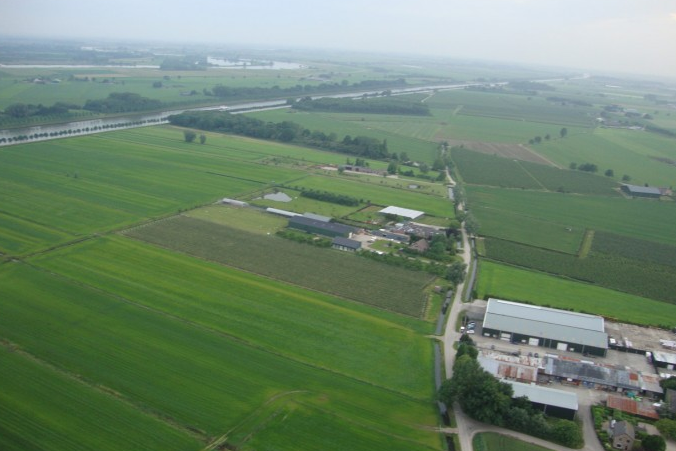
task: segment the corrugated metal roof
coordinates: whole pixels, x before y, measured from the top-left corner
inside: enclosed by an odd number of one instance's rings
[[[578,411],[578,399],[576,393],[569,392],[540,386],[533,384],[527,384],[511,381],[504,381],[512,385],[514,392],[514,397],[526,396],[532,402],[574,410]]]
[[[386,214],[391,214],[412,219],[415,219],[425,214],[423,211],[419,211],[393,206],[389,206],[379,211],[379,213]]]
[[[361,247],[361,242],[359,241],[354,240],[342,237],[335,237],[332,242],[332,244],[342,246],[353,249],[360,249]]]
[[[312,219],[302,216],[295,216],[289,219],[289,224],[301,224],[335,232],[340,233],[354,233],[357,229],[353,227],[346,225],[338,223],[329,222],[325,222]]]
[[[320,215],[312,213],[306,212],[302,215],[308,218],[324,222],[329,222],[333,219],[330,217]]]
[[[604,331],[604,321],[602,317],[548,308],[500,300],[491,298],[489,299],[483,327],[508,332],[517,333],[534,337],[546,338],[571,344],[577,344],[607,349],[607,335]]]
[[[664,362],[670,364],[676,364],[676,354],[673,354],[660,351],[654,351],[653,354],[653,358],[655,361]]]
[[[649,187],[625,184],[624,186],[628,189],[630,193],[647,194],[657,195],[661,195],[661,191],[659,188],[653,187]]]

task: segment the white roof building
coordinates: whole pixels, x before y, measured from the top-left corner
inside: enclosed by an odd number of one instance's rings
[[[389,206],[379,211],[379,213],[386,214],[391,214],[411,219],[415,219],[419,217],[424,215],[424,212],[415,210],[409,209],[393,206]]]

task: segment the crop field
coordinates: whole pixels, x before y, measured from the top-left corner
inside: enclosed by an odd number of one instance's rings
[[[483,217],[490,217],[497,222],[506,212],[511,216],[506,216],[507,220],[514,220],[515,215],[558,224],[574,229],[592,229],[596,231],[603,231],[676,246],[676,236],[673,232],[673,225],[676,221],[676,203],[614,197],[581,196],[556,193],[501,189],[497,188],[472,186],[467,188],[468,204],[481,224]]]
[[[126,235],[203,258],[292,283],[315,290],[336,295],[414,317],[421,317],[426,302],[421,290],[430,282],[430,277],[424,273],[386,266],[373,261],[331,249],[324,249],[289,241],[272,235],[262,238],[247,232],[188,217],[177,217],[128,231]]]
[[[200,154],[200,145],[188,145],[175,133],[176,141],[170,144],[154,144],[152,135],[142,140],[136,132],[116,132],[93,136],[8,147],[0,151],[0,203],[3,212],[0,221],[7,226],[0,234],[0,252],[20,254],[51,246],[94,231],[105,231],[131,224],[147,217],[158,217],[186,207],[200,205],[222,197],[233,197],[264,186],[272,181],[283,182],[304,175],[300,171],[230,159],[216,148]]]
[[[675,139],[648,132],[629,130],[596,128],[593,133],[577,134],[570,132],[566,138],[544,142],[537,146],[536,151],[563,167],[568,167],[571,162],[597,164],[601,173],[608,169],[613,169],[615,178],[619,181],[624,174],[630,175],[631,179],[630,183],[641,185],[645,183],[655,186],[669,186],[676,185],[676,166],[661,161],[669,160],[676,161]]]
[[[676,246],[667,245],[644,240],[601,232],[595,232],[592,246],[592,251],[606,254],[612,254],[627,258],[676,267]]]
[[[465,182],[473,184],[526,189],[546,189],[550,191],[616,196],[620,194],[613,189],[618,187],[617,183],[612,179],[583,172],[556,168],[530,162],[504,158],[500,156],[486,154],[462,148],[452,148],[452,157]]]
[[[94,449],[103,451],[160,449],[181,451],[196,450],[203,448],[197,439],[152,416],[132,407],[110,395],[88,386],[80,381],[66,376],[5,345],[0,347],[0,359],[3,363],[3,369],[0,373],[0,432],[0,448],[6,451],[49,450],[88,451]]]
[[[514,159],[547,165],[554,166],[554,164],[523,144],[512,144],[488,142],[471,141],[452,139],[448,139],[447,141],[451,147],[461,147],[486,154],[500,156],[505,158]]]
[[[389,151],[399,154],[405,152],[411,160],[427,162],[431,164],[437,154],[437,145],[426,139],[418,139],[404,133],[399,132],[400,125],[418,121],[428,122],[431,118],[404,116],[391,116],[344,113],[309,113],[279,110],[250,113],[246,115],[266,121],[278,122],[285,121],[291,121],[299,124],[311,130],[321,131],[328,134],[334,132],[341,141],[347,134],[352,137],[361,136],[373,137],[381,140],[386,139]],[[382,126],[385,122],[388,126]]]
[[[425,332],[426,324],[402,316],[367,308],[360,305],[184,255],[121,237],[94,240],[66,248],[34,260],[37,264],[77,281],[159,312],[183,319],[291,359],[344,374],[417,397],[429,397],[428,374],[424,371],[381,373],[378,368],[387,367],[392,368],[410,363],[423,368],[428,365],[429,342],[417,334]],[[108,259],[101,259],[100,255],[109,255]],[[364,335],[371,337],[364,342]]]
[[[472,211],[479,223],[481,235],[522,243],[527,243],[533,246],[549,249],[574,255],[578,253],[585,231],[582,227],[569,227],[559,223],[542,220],[532,216],[527,216],[509,211],[492,212],[473,209]]]
[[[532,122],[550,123],[559,128],[552,128],[556,132],[563,126],[589,127],[593,126],[598,108],[568,105],[564,106],[557,102],[551,102],[546,99],[551,93],[544,92],[536,96],[530,96],[501,91],[491,92],[486,92],[470,90],[452,90],[438,93],[427,102],[431,108],[437,108],[454,109],[462,105],[459,115],[485,117]],[[553,91],[550,95],[557,95]]]
[[[401,181],[401,188],[397,190],[379,183],[379,178],[374,176],[371,180],[367,178],[359,182],[342,178],[333,177],[312,176],[293,182],[289,186],[331,192],[337,192],[379,205],[387,206],[391,205],[418,210],[437,217],[454,218],[453,206],[449,199],[434,195],[425,194],[407,188],[409,182]]]
[[[626,258],[616,254],[607,254],[592,252],[584,258],[493,238],[485,238],[486,258],[519,266],[592,283],[605,287],[644,297],[676,304],[676,267]]]
[[[455,110],[432,108],[433,116],[438,119],[441,127],[434,137],[435,141],[440,141],[454,139],[486,142],[515,143],[526,143],[535,136],[544,136],[549,133],[554,138],[559,132],[561,127],[554,124],[524,121],[516,119],[461,115],[462,109],[458,106],[459,112],[455,114]],[[567,127],[570,135],[576,133],[586,133],[590,129],[577,127]]]
[[[420,429],[419,424],[435,424],[434,407],[429,398],[419,399],[357,380],[351,377],[295,361],[183,318],[145,307],[130,300],[82,285],[21,263],[4,265],[0,270],[0,297],[3,314],[0,318],[0,336],[18,345],[27,352],[69,374],[75,375],[104,390],[126,399],[137,409],[143,409],[201,437],[205,443],[224,435],[273,402],[292,399],[295,392],[303,396],[303,402],[328,414],[301,429],[274,429],[282,446],[289,447],[299,437],[336,427],[347,427],[336,435],[354,437],[364,434],[372,439],[369,443],[387,443],[389,449],[439,449],[438,434]],[[259,429],[265,430],[264,422],[250,426],[246,436],[254,436]],[[343,443],[323,442],[324,449],[344,449]],[[398,441],[387,439],[396,429]],[[375,449],[356,446],[352,449]],[[427,357],[431,361],[431,345]],[[287,329],[286,334],[296,333]]]
[[[587,283],[579,282],[542,273],[488,261],[482,261],[476,290],[479,298],[495,297],[517,301],[526,301],[534,304],[595,314],[625,322],[655,326],[664,325],[667,318],[676,318],[676,305],[658,301],[613,290]]]

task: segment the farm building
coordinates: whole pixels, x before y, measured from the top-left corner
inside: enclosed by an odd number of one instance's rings
[[[656,368],[665,368],[669,370],[673,370],[676,369],[676,354],[673,354],[660,351],[653,351],[653,362]]]
[[[662,191],[658,188],[654,187],[647,187],[634,185],[622,184],[621,190],[628,195],[635,197],[658,198],[662,195]]]
[[[389,206],[379,211],[379,213],[383,214],[387,214],[399,216],[405,218],[411,219],[415,219],[420,217],[424,215],[424,212],[393,206]]]
[[[526,396],[530,401],[533,407],[548,415],[569,420],[573,420],[578,410],[578,403],[577,394],[570,392],[536,385],[510,381],[504,381],[511,385],[514,391],[513,397],[519,397]]]
[[[317,214],[307,212],[303,214],[303,216],[311,219],[323,222],[329,222],[333,219],[331,217],[319,215]]]
[[[491,298],[488,302],[486,313],[483,324],[483,335],[501,339],[517,344],[524,344],[599,356],[606,356],[608,345],[608,337],[604,330],[604,321],[603,317],[500,300]]]
[[[640,372],[629,370],[625,366],[601,365],[586,361],[576,360],[568,358],[562,359],[548,355],[543,358],[543,374],[578,384],[580,383],[591,388],[609,388],[615,390],[623,390],[653,395],[662,393],[663,391],[659,384],[659,378],[653,374],[644,374]]]
[[[397,233],[388,231],[383,229],[379,229],[378,231],[371,231],[372,235],[405,243],[409,242],[410,238],[408,235],[401,233]]]
[[[361,243],[362,242],[338,236],[333,239],[332,243],[332,247],[339,250],[354,252],[361,248]]]
[[[266,207],[266,212],[279,215],[282,216],[289,217],[302,216],[298,213],[292,212],[284,210],[268,207],[267,209]]]
[[[639,402],[635,398],[631,398],[626,396],[608,394],[606,404],[608,408],[630,413],[631,415],[654,419],[659,419],[659,415],[651,402],[644,400]]]
[[[289,219],[288,227],[316,234],[332,237],[343,236],[341,237],[349,238],[357,229],[353,227],[337,223],[320,221],[302,216],[294,216]]]
[[[221,198],[221,203],[224,204],[231,205],[239,207],[245,207],[249,205],[247,202],[241,201],[234,199],[227,198],[223,198],[222,200]]]
[[[538,379],[538,370],[541,360],[537,358],[519,355],[517,356],[481,351],[477,357],[477,361],[483,369],[497,378],[513,380],[528,383],[535,383]]]

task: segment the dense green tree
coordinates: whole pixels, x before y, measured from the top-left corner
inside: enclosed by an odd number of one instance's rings
[[[456,359],[464,355],[467,355],[474,359],[478,358],[478,351],[476,347],[463,342],[461,342],[458,347],[456,354]]]
[[[659,384],[666,393],[667,388],[668,389],[676,390],[676,376],[671,376],[671,377],[664,379],[660,380]]]
[[[200,144],[205,144],[207,138],[206,137],[204,134],[200,134],[199,140],[200,142]]]
[[[645,451],[665,451],[666,447],[666,443],[663,437],[659,435],[647,435],[642,441],[642,446]]]
[[[450,264],[447,271],[446,278],[450,281],[456,286],[461,283],[464,279],[466,274],[466,268],[467,266],[464,262],[457,261]]]
[[[632,179],[631,178],[629,175],[625,174],[622,177],[622,181],[624,182],[628,182]]]
[[[570,448],[580,448],[584,445],[584,440],[580,429],[575,422],[568,420],[559,420],[552,426],[551,431],[552,437],[556,442],[564,445]],[[663,449],[658,451],[665,451]]]
[[[614,171],[611,169],[607,169],[604,174],[608,177],[614,177]]]
[[[565,138],[567,136],[568,132],[567,128],[563,127],[562,129],[561,127],[560,134],[561,138]]]
[[[393,162],[390,162],[387,168],[387,172],[392,175],[397,173],[398,167],[396,162],[395,161],[391,161]]]
[[[676,420],[668,419],[661,419],[655,423],[656,428],[667,438],[674,440],[676,440]]]
[[[185,130],[184,133],[184,138],[185,142],[191,143],[192,142],[196,139],[196,135],[197,136],[195,132],[189,130]]]

